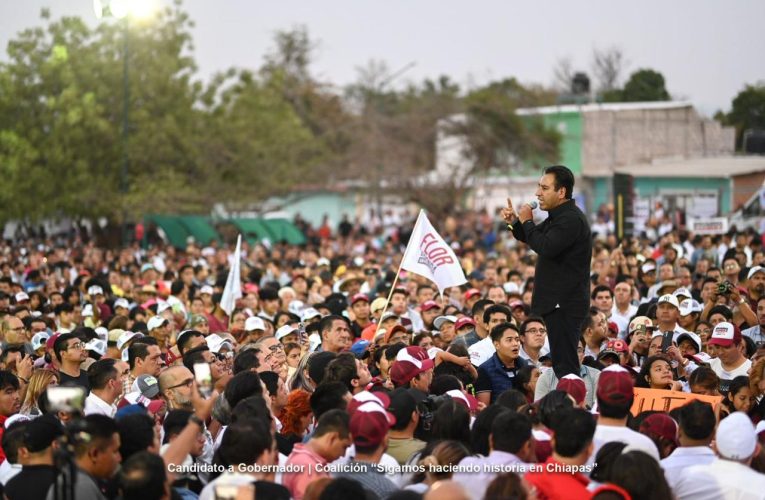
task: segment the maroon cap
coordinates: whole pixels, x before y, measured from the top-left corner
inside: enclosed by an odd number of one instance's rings
[[[433,361],[428,359],[423,361],[415,360],[410,361],[404,360],[396,360],[390,369],[390,378],[396,386],[403,386],[407,384],[416,376],[432,368],[433,368]]]
[[[384,409],[377,403],[371,401],[358,406],[355,411],[351,414],[349,428],[355,445],[363,447],[377,446],[382,444],[390,428],[395,422],[395,417]]]
[[[620,339],[614,339],[609,341],[606,345],[606,349],[614,351],[620,353],[624,353],[629,352],[629,347],[625,341]]]
[[[464,295],[464,299],[467,300],[477,295],[480,296],[481,294],[480,290],[474,288],[470,288],[472,289],[467,290]]]
[[[61,334],[62,333],[58,332],[50,336],[50,337],[46,342],[46,349],[48,350],[52,350],[57,339]]]
[[[431,300],[429,300],[424,302],[421,306],[421,311],[426,312],[424,311],[428,311],[432,309],[441,309],[440,305],[435,301]]]
[[[354,295],[353,295],[351,299],[351,305],[353,305],[358,302],[360,301],[364,301],[368,303],[371,302],[369,298],[366,294],[362,293],[358,293]]]
[[[354,395],[350,402],[349,402],[347,410],[350,415],[361,406],[371,402],[377,404],[387,411],[390,404],[390,397],[382,391],[372,392],[365,390]]]
[[[583,380],[579,377],[573,374],[569,374],[560,379],[556,387],[557,390],[561,390],[573,397],[577,404],[581,404],[585,400],[586,394],[586,386]]]
[[[634,384],[633,379],[627,370],[618,365],[612,365],[601,371],[596,392],[597,399],[608,404],[620,405],[632,401],[634,397]]]
[[[471,413],[475,413],[478,409],[478,401],[472,394],[467,394],[461,390],[454,389],[446,392],[453,400],[461,404],[467,408]]]
[[[417,346],[407,346],[407,347],[398,351],[397,355],[396,360],[409,361],[417,360],[422,361],[429,360],[430,358],[429,354],[424,348]]]
[[[512,309],[519,308],[517,307],[524,308],[524,302],[521,300],[514,300],[509,303],[509,307]]]
[[[662,413],[656,413],[649,416],[642,422],[639,428],[639,432],[650,437],[657,436],[674,443],[678,443],[678,427],[676,422],[666,414]]]
[[[457,331],[466,326],[467,325],[471,325],[469,326],[475,327],[476,325],[475,321],[471,318],[467,317],[460,317],[454,325],[455,330]]]
[[[728,347],[734,344],[736,345],[740,344],[742,337],[739,327],[728,322],[719,322],[713,329],[711,337],[708,343],[710,345],[718,345],[724,347]]]
[[[608,328],[614,335],[618,335],[619,331],[619,328],[616,322],[610,321],[612,322],[608,322]]]

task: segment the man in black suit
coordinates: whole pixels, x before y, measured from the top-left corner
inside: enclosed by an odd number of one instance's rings
[[[572,198],[574,179],[573,173],[566,166],[552,166],[545,169],[535,194],[539,203],[539,208],[548,212],[548,218],[538,226],[533,222],[531,206],[524,204],[516,213],[509,197],[507,207],[502,210],[502,216],[516,239],[526,243],[538,254],[535,275],[535,284],[532,299],[532,314],[543,317],[547,326],[554,371],[559,379],[570,373],[579,374],[577,345],[582,323],[587,316],[590,304],[589,283],[592,248],[590,227],[586,216],[576,205]]]

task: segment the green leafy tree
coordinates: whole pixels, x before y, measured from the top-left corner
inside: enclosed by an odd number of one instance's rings
[[[736,139],[737,147],[742,148],[742,142],[743,132],[749,129],[765,129],[765,84],[758,84],[756,85],[748,85],[733,98],[731,111],[727,114],[725,122],[736,127]]]
[[[632,74],[626,83],[621,93],[621,100],[625,102],[652,101],[665,101],[670,100],[670,96],[665,87],[665,80],[662,74],[650,69],[640,69]]]

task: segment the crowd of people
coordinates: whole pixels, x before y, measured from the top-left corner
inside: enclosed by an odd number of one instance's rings
[[[413,220],[396,227],[367,228],[344,220],[336,230],[326,225],[316,231],[301,223],[310,243],[299,247],[282,243],[245,245],[239,256],[227,245],[106,249],[84,242],[23,241],[0,244],[0,484],[7,499],[197,498],[392,499],[632,499],[765,498],[765,260],[762,237],[750,230],[709,237],[672,229],[654,240],[594,234],[590,279],[591,307],[579,335],[578,374],[555,376],[545,320],[530,313],[537,255],[512,237],[498,215],[475,213],[443,221],[438,227],[458,256],[469,282],[439,294],[432,282],[411,273],[397,273]],[[683,392],[688,402],[667,412],[634,410],[635,388]],[[220,303],[234,259],[240,259],[242,296],[229,316]]]

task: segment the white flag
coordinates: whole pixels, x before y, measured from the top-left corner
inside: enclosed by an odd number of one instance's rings
[[[235,308],[236,300],[242,297],[241,286],[241,276],[240,267],[241,257],[240,253],[241,247],[241,233],[238,237],[233,261],[231,265],[224,290],[222,296],[220,306],[226,313],[230,317]]]
[[[427,278],[436,284],[441,295],[446,288],[462,285],[467,281],[458,259],[451,248],[443,239],[432,226],[425,214],[424,210],[421,210],[414,228],[403,258],[401,268]]]

